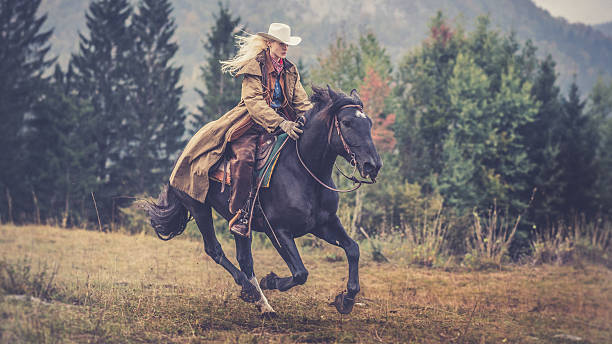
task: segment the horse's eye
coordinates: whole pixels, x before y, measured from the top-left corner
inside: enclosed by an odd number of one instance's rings
[[[351,125],[350,121],[346,120],[343,120],[342,123],[342,125],[346,127],[350,127]]]

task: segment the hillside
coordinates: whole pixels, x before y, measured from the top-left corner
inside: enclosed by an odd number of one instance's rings
[[[612,38],[612,21],[610,22],[594,25],[593,27],[598,30],[605,34],[607,36],[611,38]]]
[[[361,32],[372,30],[384,45],[395,61],[420,43],[427,34],[429,20],[441,8],[453,22],[470,29],[476,17],[483,14],[490,14],[493,26],[507,32],[514,30],[521,41],[530,37],[538,47],[540,55],[551,53],[557,61],[561,84],[567,87],[575,72],[583,94],[589,91],[600,73],[612,78],[612,39],[602,33],[606,28],[596,30],[590,26],[579,24],[571,24],[560,18],[554,18],[546,11],[537,7],[531,0],[502,0],[493,2],[485,0],[418,0],[409,2],[397,0],[377,0],[369,1],[339,0],[332,2],[321,0],[286,0],[282,8],[277,6],[277,2],[269,0],[253,1],[229,1],[229,5],[234,14],[239,16],[250,32],[265,31],[269,23],[275,21],[287,22],[294,27],[294,34],[303,36],[303,44],[291,50],[290,55],[295,59],[302,58],[306,64],[312,66],[316,61],[316,56],[321,52],[340,34],[354,39]],[[185,0],[174,0],[175,15],[178,26],[177,37],[180,47],[175,64],[183,66],[183,82],[187,91],[183,102],[193,109],[197,101],[193,88],[198,86],[199,68],[205,53],[201,43],[214,21],[213,16],[218,10],[217,1],[196,2]],[[54,54],[60,54],[60,62],[67,63],[70,53],[78,48],[77,30],[85,30],[84,15],[89,2],[73,0],[43,0],[42,11],[49,13],[48,25],[56,29],[52,41]]]

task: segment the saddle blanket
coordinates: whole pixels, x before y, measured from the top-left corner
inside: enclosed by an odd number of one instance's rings
[[[265,188],[269,187],[271,178],[280,154],[277,154],[280,148],[287,137],[287,133],[276,136],[265,136],[263,142],[260,142],[257,150],[256,161],[255,160],[256,169],[255,173],[257,177],[255,186],[257,186],[262,179],[261,187]],[[218,163],[216,167],[211,170],[209,174],[209,178],[218,182],[222,182],[225,177],[225,184],[231,185],[230,161],[224,158]]]

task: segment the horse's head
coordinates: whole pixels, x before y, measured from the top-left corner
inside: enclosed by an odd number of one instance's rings
[[[371,132],[372,126],[372,121],[363,111],[363,104],[359,97],[356,90],[352,90],[350,95],[334,91],[328,86],[326,91],[329,97],[329,106],[328,110],[329,122],[329,130],[328,139],[332,149],[351,163],[355,163],[358,170],[363,178],[369,178],[374,181],[382,165],[382,161],[373,143]],[[317,93],[323,90],[313,88],[315,91],[315,98]]]

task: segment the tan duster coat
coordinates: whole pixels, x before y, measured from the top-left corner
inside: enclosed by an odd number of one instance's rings
[[[261,55],[250,61],[237,73],[236,77],[243,76],[241,99],[239,104],[217,120],[210,122],[201,128],[191,139],[177,161],[170,177],[170,185],[186,193],[193,198],[201,202],[205,202],[209,184],[208,172],[222,157],[228,143],[237,137],[251,126],[253,122],[259,124],[269,132],[273,132],[284,119],[271,108],[264,98],[264,88],[262,82],[262,67],[265,62]],[[299,115],[312,107],[305,91],[300,81],[300,77],[295,65],[285,60],[287,64],[285,68],[284,93],[291,108]]]

